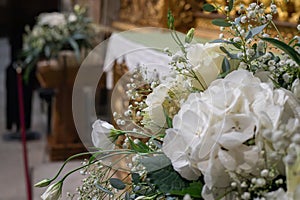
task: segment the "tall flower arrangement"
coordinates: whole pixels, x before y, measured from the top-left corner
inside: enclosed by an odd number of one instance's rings
[[[145,73],[139,68],[134,72],[127,93],[132,101],[124,113],[114,113],[118,128],[98,119],[93,126],[92,138],[97,151],[79,168],[90,174],[83,181],[83,186],[78,188],[79,199],[125,199],[129,200],[148,199],[209,199],[300,199],[299,155],[300,151],[300,122],[299,85],[300,71],[299,36],[297,35],[289,41],[284,40],[278,31],[276,38],[271,38],[269,31],[273,28],[277,29],[272,19],[277,7],[271,3],[271,10],[267,12],[264,4],[252,3],[247,8],[241,4],[240,15],[232,20],[229,14],[235,3],[231,0],[225,8],[221,10],[227,18],[213,20],[214,25],[220,26],[222,32],[219,39],[206,44],[191,44],[194,30],[190,29],[184,42],[178,38],[174,30],[171,34],[181,50],[175,53],[165,48],[166,53],[172,56],[171,66],[174,72],[164,80],[144,81],[142,89],[136,86],[135,79]],[[222,8],[217,5],[205,4],[203,10],[212,11]],[[174,17],[169,13],[168,22],[170,30],[174,29]],[[43,186],[50,184],[54,179],[47,179],[36,185]],[[133,122],[134,128],[126,130],[128,119]],[[119,171],[123,171],[123,176],[115,176]],[[111,158],[109,162],[104,159]]]
[[[65,14],[56,12],[50,13],[41,13],[37,18],[36,23],[31,30],[29,27],[25,27],[26,32],[23,37],[23,48],[21,53],[21,57],[27,67],[27,75],[34,66],[38,60],[54,58],[58,55],[59,51],[64,50],[73,50],[79,60],[80,57],[81,49],[87,49],[92,48],[92,41],[91,39],[94,34],[94,29],[91,21],[86,15],[86,9],[75,4],[73,11]]]

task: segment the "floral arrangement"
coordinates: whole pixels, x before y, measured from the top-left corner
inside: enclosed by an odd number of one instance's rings
[[[23,48],[21,53],[21,57],[27,67],[27,75],[35,65],[38,60],[44,59],[48,60],[51,58],[56,58],[60,50],[73,50],[75,54],[78,59],[80,58],[80,50],[86,48],[92,48],[92,43],[91,39],[94,34],[94,30],[93,25],[91,21],[86,15],[86,9],[75,4],[73,12],[63,14],[63,13],[54,12],[50,13],[42,13],[37,17],[37,21],[33,28],[25,27],[26,32],[23,37]]]
[[[171,34],[180,47],[181,51],[173,53],[168,48],[164,51],[172,57],[171,68],[174,73],[163,79],[147,79],[143,68],[138,68],[133,73],[129,83],[127,93],[130,98],[128,109],[123,113],[114,113],[116,124],[115,126],[98,119],[93,125],[92,138],[96,151],[77,169],[88,176],[83,181],[83,185],[78,188],[78,194],[69,195],[70,198],[89,199],[124,199],[128,200],[149,199],[185,200],[196,199],[261,199],[300,199],[300,193],[300,81],[300,39],[297,35],[288,41],[277,32],[275,38],[269,36],[278,30],[272,20],[277,8],[274,3],[270,5],[270,11],[266,10],[264,4],[252,3],[247,8],[241,4],[239,16],[232,18],[229,14],[235,3],[231,0],[224,9],[216,5],[205,4],[203,9],[210,12],[220,9],[227,18],[212,20],[222,31],[219,39],[206,44],[192,43],[194,28],[189,31],[184,42],[179,39],[173,30]],[[67,174],[63,179],[51,184],[56,178],[46,179],[36,184],[37,188],[50,185],[42,197],[44,199],[58,199],[61,194],[61,189]],[[170,29],[174,30],[174,17],[169,13],[168,24]],[[300,29],[298,24],[298,34]]]

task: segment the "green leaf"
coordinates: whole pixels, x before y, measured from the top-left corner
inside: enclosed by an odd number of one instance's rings
[[[144,158],[140,160],[141,164],[146,168],[147,172],[156,171],[166,167],[170,165],[171,165],[171,163],[170,159],[163,154],[164,155],[161,155],[149,157]]]
[[[222,43],[229,44],[233,44],[233,42],[221,39],[215,39],[215,40],[208,42],[211,43]]]
[[[168,166],[159,170],[149,173],[148,174],[147,178],[149,178],[152,183],[156,185],[161,192],[165,193],[169,193],[172,191],[176,191],[181,190],[189,186],[189,182],[181,177],[173,168],[171,165],[169,166]]]
[[[128,140],[130,144],[132,150],[136,151],[138,153],[148,153],[152,151],[146,144],[140,141],[136,144],[132,141],[132,139],[128,137]]]
[[[222,72],[225,73],[229,72],[231,68],[230,65],[229,61],[225,56],[222,63]]]
[[[126,185],[122,182],[124,181],[119,180],[121,179],[115,178],[110,178],[109,181],[112,187],[119,190],[122,190],[126,188]]]
[[[74,34],[72,37],[74,40],[78,40],[87,39],[87,36],[83,34],[79,33]]]
[[[230,27],[231,25],[232,24],[228,22],[224,19],[214,19],[213,21],[212,19],[212,24],[216,25],[217,26],[226,27]]]
[[[172,120],[168,115],[165,109],[163,109],[166,120],[166,121],[168,128],[172,128],[173,127]]]
[[[204,11],[211,12],[216,11],[216,9],[213,5],[206,3],[208,4],[204,4],[202,8],[203,8]]]
[[[234,4],[234,0],[229,0],[229,6],[228,4],[229,10],[229,12],[232,11]]]
[[[254,37],[256,35],[262,32],[262,30],[269,24],[265,24],[260,26],[259,26],[252,29],[248,32],[245,38],[247,40]]]
[[[201,198],[201,193],[203,185],[199,180],[198,182],[194,182],[190,183],[188,187],[181,189],[183,190],[177,191],[171,191],[171,194],[182,196],[186,195],[184,194],[188,194],[192,197],[197,198]]]
[[[80,51],[78,43],[72,38],[68,38],[67,40],[70,45],[74,51],[76,57],[79,62],[80,59]]]
[[[95,186],[102,191],[108,194],[113,196],[114,194],[114,193],[107,189],[101,186],[100,184],[96,183]]]
[[[228,51],[227,51],[225,47],[221,46],[220,49],[225,53],[232,59],[238,59],[237,55],[236,54],[232,54]]]
[[[272,38],[260,38],[264,41],[268,42],[277,47],[289,55],[291,58],[292,59],[300,66],[300,54],[294,49],[288,45],[283,42],[282,42],[279,40]]]
[[[137,173],[131,173],[132,181],[134,184],[138,184],[140,180],[140,175]]]

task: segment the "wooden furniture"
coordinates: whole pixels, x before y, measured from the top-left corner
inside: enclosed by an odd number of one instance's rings
[[[76,130],[74,123],[72,112],[72,91],[75,78],[80,65],[80,62],[77,61],[74,54],[69,51],[61,52],[57,60],[41,61],[37,64],[37,77],[42,87],[47,88],[53,88],[55,91],[55,97],[53,102],[52,111],[52,126],[50,135],[48,137],[48,148],[50,160],[64,160],[70,156],[81,152],[85,151],[85,148],[81,142]]]

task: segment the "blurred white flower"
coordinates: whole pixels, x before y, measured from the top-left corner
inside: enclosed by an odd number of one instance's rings
[[[71,13],[68,17],[68,21],[71,22],[75,22],[77,20],[77,16],[73,13]]]
[[[38,21],[39,25],[47,25],[51,27],[58,26],[64,26],[66,24],[66,20],[64,14],[56,12],[51,12],[53,13],[43,13],[39,15],[39,19]]]

